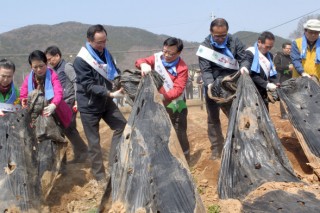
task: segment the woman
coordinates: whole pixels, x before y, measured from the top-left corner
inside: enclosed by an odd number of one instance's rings
[[[19,102],[19,91],[15,86],[13,82],[13,76],[15,71],[15,67],[14,63],[9,60],[5,59],[1,59],[3,60],[0,60],[0,116],[5,116],[4,112],[7,111],[15,111],[20,108]]]

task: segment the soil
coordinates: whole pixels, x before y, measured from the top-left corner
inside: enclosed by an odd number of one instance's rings
[[[207,136],[207,115],[204,105],[193,104],[192,99],[188,105],[188,136],[191,147],[191,155],[190,170],[194,178],[199,193],[208,212],[241,212],[241,203],[237,200],[219,200],[217,192],[217,184],[221,160],[210,160],[210,143]],[[99,190],[90,172],[89,163],[85,164],[67,164],[67,174],[59,177],[47,200],[46,206],[44,206],[43,211],[58,212],[95,212],[100,201]],[[309,184],[307,188],[315,194],[318,199],[320,196],[320,186],[318,178],[313,173],[312,169],[307,165],[308,161],[294,133],[294,131],[289,121],[280,118],[279,102],[270,105],[270,115],[273,121],[280,139],[297,176],[306,183]],[[306,189],[305,184],[281,183],[267,183],[260,187],[249,195],[252,197],[259,196],[269,189],[285,189],[288,191],[301,188]],[[112,132],[106,124],[101,122],[100,128],[101,140],[101,145],[106,159],[107,159],[111,136]],[[227,129],[228,119],[221,112],[221,121],[224,135]],[[79,119],[78,124],[78,129],[84,139],[85,139],[82,126]],[[68,159],[72,160],[72,149],[68,146]],[[125,212],[121,209],[119,212]],[[128,113],[124,114],[128,117]]]

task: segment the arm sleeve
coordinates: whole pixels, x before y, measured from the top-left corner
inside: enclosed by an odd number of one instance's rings
[[[58,106],[63,98],[63,90],[57,74],[53,71],[52,70],[51,74],[53,90],[54,90],[54,96],[52,100],[51,99],[51,103],[56,104],[54,105]]]
[[[263,87],[261,88],[266,88],[268,81],[264,80],[260,75],[260,73],[257,73],[251,70],[251,68],[253,61],[254,56],[253,53],[247,50],[246,53],[246,59],[249,66],[250,74],[251,77],[256,86]],[[262,72],[264,71],[262,70],[261,70]]]
[[[149,64],[153,70],[154,68],[155,60],[155,56],[153,55],[151,56],[150,56],[146,58],[141,58],[137,60],[136,60],[135,64],[136,68],[141,69],[140,64],[145,63]]]
[[[274,64],[276,68],[277,71],[282,71],[287,70],[289,69],[289,65],[287,64],[288,65],[284,65],[282,62],[282,55],[278,54],[277,54],[274,59]]]
[[[76,74],[73,66],[71,63],[67,63],[65,67],[65,71],[66,75],[70,81],[73,85],[75,93],[75,97],[76,96],[77,86],[76,78]]]
[[[303,68],[300,56],[300,52],[297,46],[297,45],[296,41],[292,41],[292,47],[290,56],[292,60],[293,65],[297,72],[300,74],[304,72],[304,68]]]
[[[21,86],[20,91],[20,100],[24,99],[28,97],[28,83],[29,73],[24,80]]]
[[[198,57],[199,63],[199,67],[202,73],[202,79],[204,83],[205,87],[206,86],[214,82],[212,66],[210,61],[201,57]]]

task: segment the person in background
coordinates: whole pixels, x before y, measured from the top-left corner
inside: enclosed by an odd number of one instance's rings
[[[87,154],[88,148],[87,146],[81,137],[76,127],[77,104],[75,99],[76,83],[76,75],[72,64],[65,61],[62,57],[60,49],[56,46],[49,46],[45,51],[46,56],[49,64],[56,72],[61,83],[63,88],[63,99],[69,106],[73,111],[72,119],[71,123],[69,127],[63,130],[64,133],[69,140],[71,142],[74,154],[74,158],[71,163],[83,163],[87,158]]]
[[[293,66],[292,61],[290,56],[291,48],[291,44],[290,42],[286,42],[282,44],[282,52],[278,52],[274,58],[274,62],[275,68],[277,72],[279,81],[280,84],[285,81],[291,78],[292,78],[292,72],[294,67]],[[280,108],[281,118],[283,119],[287,119],[287,115],[286,113],[283,105],[281,101],[280,104]]]
[[[190,150],[189,143],[187,135],[187,116],[188,112],[187,107],[185,102],[185,98],[184,91],[187,83],[188,77],[188,67],[180,56],[183,49],[183,43],[181,39],[170,37],[164,41],[162,51],[150,56],[146,58],[141,58],[136,61],[135,64],[136,67],[141,70],[143,76],[148,74],[152,70],[154,70],[160,74],[164,79],[164,86],[159,89],[164,105],[169,116],[173,126],[176,132],[178,139],[183,151],[187,161],[189,162],[190,156]]]
[[[267,91],[273,92],[276,90],[278,81],[277,76],[277,72],[275,69],[273,62],[273,56],[270,50],[274,47],[275,38],[273,34],[269,31],[265,31],[259,35],[258,40],[254,45],[255,46],[249,47],[246,51],[246,57],[245,66],[241,69],[250,70],[250,75],[268,110],[268,101],[269,103]]]
[[[19,91],[15,85],[14,86],[13,78],[15,70],[15,64],[9,60],[5,59],[1,59],[0,62],[0,116],[4,116],[6,112],[15,111],[20,108],[20,98],[19,100],[20,95]]]
[[[206,107],[208,116],[207,119],[208,127],[208,135],[211,145],[212,154],[211,155],[211,159],[220,159],[223,147],[224,139],[222,134],[220,118],[220,105],[208,97],[208,86],[211,86],[218,77],[222,77],[236,73],[239,69],[239,64],[241,65],[245,58],[245,47],[239,39],[228,33],[229,27],[228,22],[222,18],[217,18],[210,23],[210,33],[201,44],[197,52],[199,59],[199,67],[202,73],[202,79],[204,83]],[[218,57],[211,57],[214,53]],[[228,114],[228,111],[223,113]]]
[[[294,68],[293,77],[300,77],[298,76],[308,77],[315,76],[319,81],[320,77],[320,41],[319,37],[320,31],[320,20],[316,19],[309,19],[304,25],[304,33],[302,37],[292,41],[292,45],[291,54],[290,54]]]
[[[186,98],[189,99],[193,99],[193,77],[189,75],[186,88]]]
[[[116,105],[113,101],[113,98],[120,98],[124,96],[122,88],[114,92],[112,91],[114,78],[120,73],[115,64],[111,55],[106,47],[107,39],[107,32],[103,26],[98,24],[90,26],[87,31],[87,41],[84,48],[83,46],[74,61],[74,67],[77,78],[77,87],[76,96],[81,119],[84,130],[88,143],[89,150],[88,155],[91,161],[91,171],[98,184],[103,188],[105,188],[107,184],[107,179],[105,170],[100,142],[99,125],[101,119],[107,123],[114,132],[112,138],[111,148],[109,154],[109,168],[111,168],[115,159],[116,150],[116,146],[119,142],[126,124],[126,120]]]

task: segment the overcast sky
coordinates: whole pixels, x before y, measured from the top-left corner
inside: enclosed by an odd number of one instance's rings
[[[46,24],[51,25],[69,21],[74,21],[86,24],[100,24],[118,26],[126,26],[144,29],[157,34],[163,34],[178,37],[184,40],[200,42],[208,35],[210,23],[212,19],[212,14],[216,17],[223,17],[228,21],[230,27],[229,32],[234,33],[238,31],[246,31],[261,32],[277,26],[283,25],[269,31],[276,35],[288,38],[289,34],[295,30],[300,17],[315,11],[310,14],[320,14],[320,7],[319,0],[268,0],[264,1],[258,0],[176,0],[163,0],[159,1],[147,0],[89,0],[85,1],[81,0],[54,0],[50,1],[42,0],[1,0],[0,25],[0,33],[6,32],[14,29],[29,25],[38,24]]]

